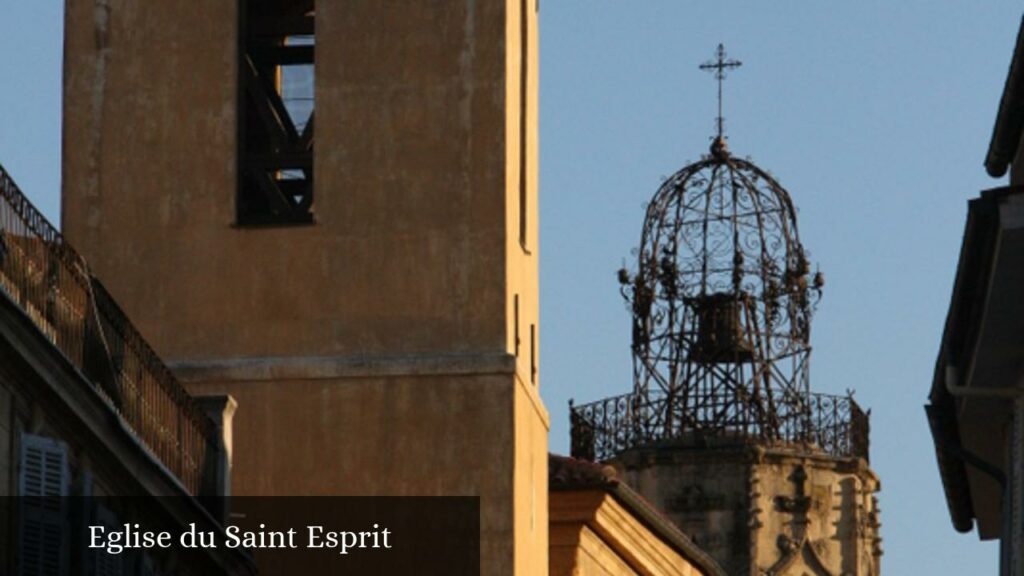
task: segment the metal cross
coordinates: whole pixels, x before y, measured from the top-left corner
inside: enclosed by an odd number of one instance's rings
[[[706,71],[712,71],[718,82],[718,115],[716,119],[717,126],[718,138],[722,138],[724,131],[724,120],[722,112],[722,87],[723,81],[726,77],[726,70],[736,68],[742,65],[740,61],[726,59],[726,55],[723,44],[719,44],[717,50],[717,60],[708,61],[700,65],[699,68]]]

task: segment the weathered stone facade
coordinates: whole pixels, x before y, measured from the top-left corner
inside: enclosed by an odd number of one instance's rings
[[[55,574],[76,576],[109,574],[254,575],[258,572],[249,554],[240,550],[214,547],[186,551],[180,548],[142,547],[107,554],[101,547],[86,546],[93,526],[113,531],[125,524],[141,525],[158,532],[192,524],[202,531],[222,530],[229,513],[223,505],[230,474],[231,418],[235,405],[229,397],[190,398],[154,355],[96,280],[87,275],[87,265],[27,199],[7,173],[0,166],[0,574]]]
[[[175,1],[67,0],[64,105],[63,226],[147,338],[193,393],[232,394],[240,405],[235,427],[233,490],[236,495],[468,495],[481,497],[481,555],[486,574],[543,575],[547,570],[547,438],[549,421],[539,393],[537,185],[537,14],[534,0],[421,2],[317,1],[315,12],[315,134],[311,220],[301,224],[252,226],[238,220],[241,102],[240,78],[245,74],[243,13],[247,4],[293,8],[300,3],[215,0],[189,11]]]
[[[647,501],[615,476],[615,470],[610,466],[564,457],[552,455],[549,461],[550,480],[550,575],[555,576],[627,576],[642,575],[701,576],[727,576],[722,567],[696,545]]]
[[[700,547],[718,561],[729,574],[759,576],[877,576],[881,551],[876,493],[880,488],[879,480],[861,458],[837,458],[797,447],[771,447],[762,445],[719,441],[713,445],[679,445],[638,448],[624,453],[612,462],[621,478],[661,510]]]

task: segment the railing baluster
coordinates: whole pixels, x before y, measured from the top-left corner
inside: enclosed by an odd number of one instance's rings
[[[665,430],[664,423],[655,420],[670,407],[643,402],[648,399],[645,395],[626,394],[583,405],[570,405],[570,416],[573,456],[607,460],[626,450],[668,439],[677,439],[697,429],[706,435],[727,434],[731,436],[740,435],[764,441],[775,439],[787,443],[810,443],[831,456],[868,458],[867,433],[868,417],[851,397],[812,393],[798,400],[775,398],[776,403],[787,401],[793,408],[776,424],[778,433],[770,432],[758,418],[748,415],[749,406],[736,404],[736,398],[729,394],[704,389],[702,397],[690,397],[685,408],[688,419],[679,421],[671,430]],[[728,409],[736,409],[735,417],[727,417],[724,424],[718,421],[717,415]],[[662,398],[650,402],[664,402]]]

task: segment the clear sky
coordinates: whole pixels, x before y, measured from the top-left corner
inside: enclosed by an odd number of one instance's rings
[[[998,547],[954,532],[948,518],[923,407],[930,384],[965,221],[966,202],[982,189],[1004,184],[985,175],[982,165],[1022,12],[1021,4],[1008,0],[822,2],[818,0],[685,2],[681,0],[541,0],[541,376],[544,397],[552,416],[551,451],[568,453],[567,400],[585,402],[630,391],[629,319],[613,275],[638,243],[643,207],[663,178],[705,152],[715,125],[715,84],[698,67],[720,43],[745,66],[732,73],[725,86],[727,127],[733,153],[751,158],[783,183],[799,208],[801,238],[828,281],[813,326],[812,388],[837,394],[854,388],[858,402],[872,409],[872,465],[882,478],[883,569],[886,574],[996,574]],[[62,4],[56,0],[0,1],[0,160],[31,198],[55,222],[59,213]]]

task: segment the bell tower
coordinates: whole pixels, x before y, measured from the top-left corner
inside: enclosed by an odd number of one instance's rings
[[[868,467],[868,416],[851,397],[811,393],[809,383],[811,317],[824,285],[822,274],[813,272],[798,232],[796,210],[788,192],[774,178],[750,161],[732,155],[725,140],[720,88],[726,70],[738,66],[719,45],[717,59],[701,67],[715,72],[719,85],[717,132],[708,154],[669,177],[648,204],[635,269],[619,271],[621,289],[632,315],[633,392],[571,409],[573,456],[612,463],[626,482],[662,510],[730,575],[779,576],[878,576],[881,553],[877,504],[878,478]]]
[[[368,0],[215,0],[187,9],[174,0],[66,0],[62,227],[146,337],[193,393],[231,393],[240,405],[234,421],[234,494],[477,495],[481,498],[482,562],[489,574],[545,574],[547,570],[547,414],[539,395],[537,241],[537,21],[535,0],[407,2]]]

